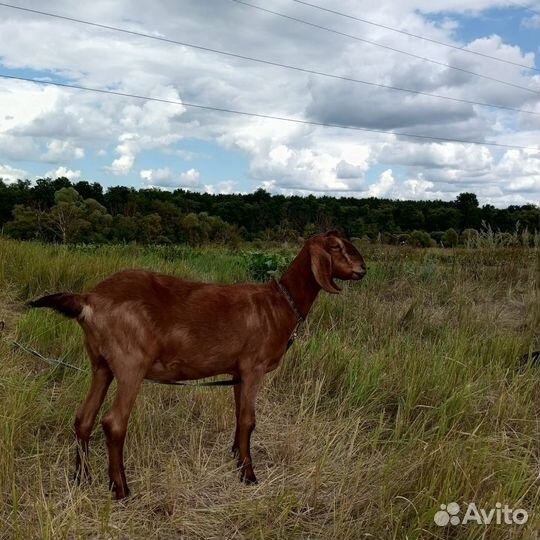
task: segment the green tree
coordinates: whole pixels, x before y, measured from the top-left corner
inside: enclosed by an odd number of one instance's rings
[[[16,205],[13,210],[13,220],[6,223],[4,230],[5,230],[6,234],[14,238],[24,240],[38,239],[42,235],[43,219],[43,213],[39,211],[23,205]]]
[[[83,199],[93,199],[97,201],[101,204],[103,204],[105,200],[103,193],[103,187],[99,183],[95,182],[91,183],[83,180],[78,182],[73,185],[74,189],[80,194]]]
[[[113,220],[111,235],[114,241],[119,242],[133,242],[137,239],[138,229],[138,225],[137,218],[129,216],[120,215],[116,215]]]
[[[422,228],[430,232],[444,230],[451,228],[460,229],[462,220],[461,214],[459,210],[453,207],[437,206],[433,206],[427,210],[425,225]]]
[[[444,233],[442,237],[442,242],[445,247],[456,247],[459,241],[459,236],[456,230],[452,228],[448,228]]]
[[[0,225],[9,221],[12,219],[14,209],[16,205],[30,206],[31,200],[31,183],[27,180],[20,180],[11,183],[5,182],[0,177]]]
[[[431,240],[432,240],[430,236],[427,232],[423,231],[415,230],[410,234],[409,239],[409,244],[416,247],[431,247]]]
[[[47,178],[43,178],[37,179],[35,185],[32,190],[33,198],[40,207],[46,209],[51,208],[56,202],[55,197],[57,192],[63,188],[73,187],[69,179],[65,177],[59,177],[54,180]]]
[[[481,214],[477,197],[474,193],[460,193],[456,199],[456,206],[461,214],[461,225],[462,229],[469,228],[474,228],[478,229],[480,226],[481,218]]]
[[[317,232],[317,226],[313,223],[310,223],[306,224],[303,230],[303,237],[307,239],[308,238],[316,234]]]
[[[189,242],[196,245],[209,241],[238,241],[239,236],[246,240],[265,239],[276,241],[295,241],[300,236],[307,237],[317,230],[338,228],[350,237],[367,237],[395,242],[398,234],[414,231],[427,231],[435,242],[444,242],[444,232],[452,228],[458,233],[466,229],[479,230],[483,219],[496,232],[516,234],[518,222],[522,244],[531,243],[534,231],[540,231],[540,208],[536,205],[513,205],[503,209],[487,205],[480,208],[475,193],[462,193],[452,202],[436,200],[426,201],[399,201],[373,198],[296,196],[273,195],[261,189],[251,194],[214,194],[177,190],[172,192],[156,189],[136,189],[123,186],[109,187],[105,193],[100,184],[81,181],[73,184],[66,178],[41,178],[33,184],[26,180],[9,183],[0,179],[0,225],[11,222],[6,231],[23,236],[66,241],[102,242],[107,240],[157,242]],[[36,234],[30,211],[17,210],[17,220],[12,217],[14,209],[18,204],[41,213],[40,232]],[[69,188],[75,188],[81,197],[74,197]],[[54,199],[59,191],[70,194]],[[446,241],[455,241],[453,233]],[[87,200],[95,200],[101,207],[95,205]],[[145,216],[154,216],[144,221]],[[525,235],[525,228],[531,235]]]
[[[140,217],[138,221],[138,239],[144,243],[157,243],[162,235],[162,229],[161,218],[158,214],[150,214]]]
[[[470,229],[465,229],[462,233],[461,237],[464,244],[468,247],[476,247],[479,241],[480,235],[479,231],[475,229],[469,228]]]
[[[83,218],[86,223],[81,227],[85,234],[81,240],[96,243],[100,243],[105,242],[110,233],[110,230],[113,223],[113,219],[111,215],[107,213],[106,208],[94,199],[89,198],[84,200],[82,204],[82,214]]]
[[[60,239],[63,243],[67,243],[75,241],[79,232],[88,225],[83,218],[82,204],[82,200],[78,192],[73,187],[66,187],[57,191],[54,195],[55,204],[48,214],[47,226],[52,231],[56,238]]]
[[[183,240],[182,227],[182,212],[176,205],[169,201],[158,201],[153,202],[151,206],[152,210],[161,217],[162,231],[162,235],[166,237],[173,242]]]

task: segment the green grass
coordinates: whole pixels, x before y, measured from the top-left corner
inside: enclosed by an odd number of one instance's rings
[[[520,365],[520,355],[540,347],[540,253],[531,249],[422,250],[368,246],[363,250],[370,270],[362,283],[346,284],[340,297],[321,294],[304,330],[278,370],[268,376],[258,402],[257,429],[253,438],[253,453],[259,486],[242,486],[229,453],[234,426],[231,389],[183,389],[145,385],[131,419],[126,448],[126,467],[133,494],[126,502],[114,502],[107,490],[105,441],[98,423],[90,446],[94,483],[76,488],[71,481],[74,458],[73,417],[87,390],[88,374],[53,369],[0,340],[0,497],[0,538],[19,539],[125,538],[164,539],[356,539],[360,538],[403,539],[445,538],[478,539],[534,538],[540,525],[538,475],[540,468],[540,367]],[[245,257],[222,248],[193,249],[174,247],[111,246],[80,248],[14,242],[0,238],[0,318],[6,322],[5,338],[17,338],[47,354],[87,367],[79,326],[45,310],[26,311],[24,301],[46,292],[86,289],[114,271],[126,267],[150,268],[193,279],[229,283],[249,280]],[[476,503],[489,511],[497,502],[529,511],[529,522],[523,526],[469,524],[441,529],[432,520],[441,503]],[[114,392],[113,387],[101,412],[106,411]]]

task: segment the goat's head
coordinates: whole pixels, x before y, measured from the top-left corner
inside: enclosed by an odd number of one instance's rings
[[[312,273],[321,288],[330,293],[338,293],[341,289],[335,284],[334,279],[349,280],[360,280],[366,274],[367,270],[363,257],[353,244],[342,236],[335,230],[313,236],[308,242]]]

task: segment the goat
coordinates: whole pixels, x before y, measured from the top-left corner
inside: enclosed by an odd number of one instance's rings
[[[234,388],[236,423],[233,452],[238,458],[241,480],[248,484],[256,482],[250,452],[250,438],[255,425],[255,401],[264,375],[277,367],[287,348],[289,339],[298,325],[307,315],[321,288],[331,294],[340,290],[333,279],[359,280],[367,273],[364,259],[353,245],[335,230],[310,237],[278,283],[222,285],[188,281],[151,271],[126,270],[115,273],[84,294],[61,293],[45,296],[30,303],[30,307],[48,307],[77,320],[85,333],[85,344],[92,366],[91,385],[85,401],[76,414],[75,427],[77,442],[75,480],[79,482],[88,476],[88,455],[89,441],[95,420],[113,378],[117,380],[117,392],[111,408],[101,419],[108,448],[110,485],[118,500],[129,495],[123,461],[123,449],[129,417],[144,378],[162,381],[193,380],[227,373],[240,381]]]

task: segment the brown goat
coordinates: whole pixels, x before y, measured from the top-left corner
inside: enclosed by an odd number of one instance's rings
[[[144,378],[162,381],[192,380],[227,373],[240,381],[234,388],[236,423],[233,451],[237,455],[242,480],[247,483],[256,483],[250,453],[250,438],[255,425],[255,401],[264,375],[278,366],[287,348],[288,340],[297,326],[307,315],[320,289],[333,293],[340,291],[332,279],[359,280],[367,273],[364,260],[355,247],[335,231],[310,237],[280,280],[264,284],[219,285],[187,281],[151,271],[127,270],[112,275],[85,294],[58,293],[30,302],[32,307],[48,307],[77,320],[85,332],[85,342],[92,365],[92,381],[86,400],[76,415],[75,428],[78,441],[75,478],[79,481],[88,475],[88,445],[94,422],[114,376],[117,381],[117,391],[113,404],[102,420],[109,453],[109,478],[118,499],[129,495],[123,461],[123,448],[130,414]]]

